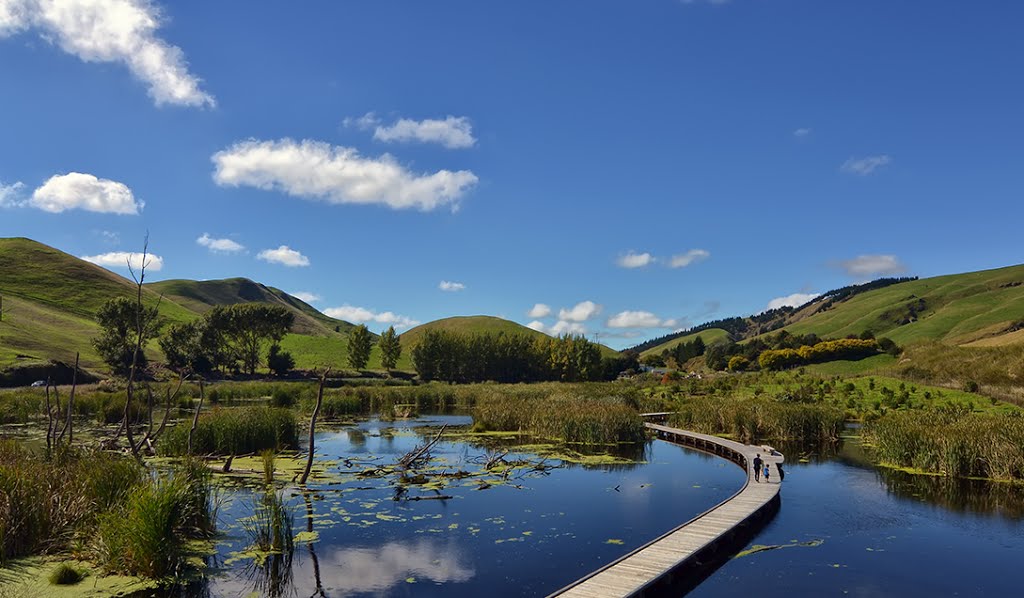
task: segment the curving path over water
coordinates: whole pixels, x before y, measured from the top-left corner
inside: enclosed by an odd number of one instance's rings
[[[747,471],[747,480],[743,487],[730,498],[660,537],[556,592],[550,596],[608,598],[657,595],[669,583],[686,583],[688,577],[699,581],[722,552],[737,544],[737,539],[751,534],[778,509],[781,476],[779,467],[785,459],[780,453],[718,437],[673,428],[646,422],[647,427],[655,432],[660,439],[717,455],[732,461]],[[771,483],[756,482],[752,462],[757,453],[770,465]],[[643,414],[652,419],[669,414]]]

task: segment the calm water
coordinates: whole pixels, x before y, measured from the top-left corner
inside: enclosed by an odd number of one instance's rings
[[[309,502],[319,540],[311,547],[298,543],[286,595],[311,596],[317,590],[317,573],[326,595],[410,595],[423,596],[544,595],[570,582],[727,498],[742,486],[743,471],[728,462],[665,443],[652,443],[645,449],[645,464],[594,467],[568,466],[551,471],[549,475],[528,475],[478,491],[479,480],[454,481],[441,492],[451,500],[394,501],[393,480],[362,479],[321,486],[323,499]],[[390,464],[424,440],[409,424],[398,424],[394,435],[382,434],[391,424],[367,422],[356,433],[344,430],[319,435],[316,450],[326,458],[353,457]],[[209,585],[213,595],[269,594],[267,577],[243,561],[232,564]],[[461,443],[440,443],[433,454],[454,470],[473,464],[486,450]],[[248,491],[237,491],[220,518],[227,522],[249,513]],[[236,528],[219,550],[222,563],[248,543],[243,531]],[[296,496],[296,531],[306,530],[306,502]],[[469,418],[435,417],[433,422],[468,423]],[[410,494],[431,495],[414,489]]]
[[[246,596],[252,593],[310,597],[321,588],[326,596],[457,596],[506,595],[543,596],[655,537],[733,494],[743,482],[743,472],[730,463],[662,442],[652,442],[644,452],[645,464],[594,467],[566,466],[542,475],[516,471],[508,482],[479,491],[480,479],[454,480],[440,492],[451,500],[394,501],[394,478],[357,480],[347,476],[319,486],[321,500],[292,498],[297,532],[306,530],[310,520],[320,539],[314,543],[297,542],[293,560],[278,567],[254,568],[249,560],[230,560],[248,542],[241,529],[230,526],[217,558],[222,569],[208,587],[213,595]],[[994,493],[978,487],[875,470],[862,464],[854,444],[843,455],[813,464],[791,464],[787,469],[781,510],[752,543],[782,547],[730,560],[691,593],[697,596],[732,596],[749,588],[761,596],[1022,596],[1013,573],[1024,552],[1021,488],[1001,486]],[[468,418],[434,417],[427,422],[388,424],[372,421],[353,429],[321,433],[317,447],[325,459],[353,458],[361,469],[371,463],[389,464],[433,434],[425,425],[468,423]],[[440,443],[434,453],[441,469],[469,469],[487,450],[464,443]],[[233,490],[220,518],[226,522],[248,515],[250,490]],[[438,494],[415,488],[409,495]]]

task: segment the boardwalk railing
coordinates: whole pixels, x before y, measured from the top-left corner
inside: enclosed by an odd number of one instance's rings
[[[647,423],[647,427],[655,432],[658,438],[716,455],[736,463],[747,472],[747,480],[738,492],[721,503],[654,540],[556,592],[550,596],[610,598],[629,596],[651,596],[670,590],[679,595],[679,588],[693,587],[722,561],[723,553],[730,557],[732,549],[749,539],[779,509],[780,467],[784,460],[784,456],[768,447],[756,447],[713,436]],[[759,453],[774,475],[772,482],[756,481],[753,468],[753,459]],[[650,419],[667,419],[668,413],[642,414]]]

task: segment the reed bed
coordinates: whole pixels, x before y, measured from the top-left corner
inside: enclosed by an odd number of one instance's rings
[[[975,477],[1002,480],[1024,480],[1024,416],[1000,414],[970,414],[954,412],[929,411],[916,413],[891,413],[870,422],[865,426],[863,434],[877,460],[883,463],[953,477]]]
[[[547,393],[550,388],[537,388],[546,384],[518,387],[499,387],[478,397],[473,412],[476,430],[517,431],[573,443],[592,444],[611,444],[621,442],[642,442],[646,437],[643,423],[635,406],[626,398],[614,395],[603,396],[566,389]]]
[[[218,408],[201,415],[193,437],[193,453],[209,455],[235,455],[259,452],[266,449],[298,448],[299,426],[294,410],[259,406],[249,407]],[[157,446],[160,454],[174,456],[186,454],[188,449],[188,437],[191,426],[189,422],[180,422],[177,426],[168,430]]]
[[[783,402],[765,399],[747,399],[696,397],[679,402],[670,422],[677,427],[711,434],[726,434],[746,443],[754,443],[766,441],[785,441],[803,446],[819,446],[838,441],[845,417],[843,410],[827,405]]]

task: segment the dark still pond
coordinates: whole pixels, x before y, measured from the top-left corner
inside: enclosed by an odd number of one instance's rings
[[[233,596],[263,595],[334,596],[416,595],[421,596],[546,595],[727,498],[742,486],[743,471],[728,462],[663,442],[650,443],[634,455],[644,462],[588,465],[565,463],[552,456],[542,461],[535,452],[544,447],[484,447],[477,438],[436,444],[432,452],[426,484],[406,484],[407,491],[396,491],[398,475],[357,476],[350,473],[390,465],[435,434],[439,424],[469,424],[469,418],[439,416],[413,423],[366,422],[355,427],[320,433],[315,448],[324,474],[312,486],[314,496],[287,495],[286,503],[294,512],[295,549],[291,559],[268,559],[261,567],[245,552],[251,541],[244,528],[259,489],[229,488],[219,518],[228,537],[217,547],[219,571],[209,583],[210,594]],[[517,465],[487,476],[450,476],[454,471],[479,472],[487,460],[504,454],[503,461]]]
[[[734,596],[742,590],[758,596],[1023,596],[1018,573],[1024,550],[1024,521],[1021,517],[1024,488],[1003,484],[960,482],[868,467],[843,458],[812,464],[791,464],[787,469],[780,511],[748,547],[747,554],[731,559],[690,594],[701,597]]]

